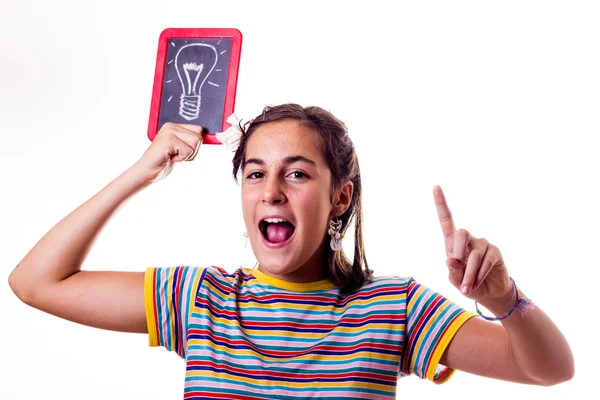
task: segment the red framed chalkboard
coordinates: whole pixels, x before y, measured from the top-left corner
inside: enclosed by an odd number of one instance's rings
[[[161,126],[167,122],[185,123],[202,125],[208,131],[202,143],[220,144],[214,134],[230,127],[226,120],[234,111],[242,37],[240,30],[225,28],[167,28],[160,34],[157,55],[147,137],[153,141]]]

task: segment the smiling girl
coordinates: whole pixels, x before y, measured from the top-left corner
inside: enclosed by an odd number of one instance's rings
[[[397,377],[413,374],[442,384],[456,369],[491,378],[537,385],[554,385],[573,377],[573,356],[564,336],[540,308],[533,306],[509,275],[499,248],[463,229],[456,230],[442,190],[436,186],[433,194],[445,242],[449,281],[466,296],[496,315],[480,318],[408,277],[373,277],[363,249],[360,170],[355,150],[344,125],[324,109],[288,104],[267,108],[243,130],[233,161],[233,177],[241,181],[242,213],[258,267],[229,273],[218,267],[197,268],[189,267],[149,268],[144,272],[83,272],[80,267],[100,230],[119,207],[134,194],[170,173],[175,163],[194,160],[202,140],[201,126],[166,124],[138,162],[52,228],[23,259],[8,278],[13,291],[25,303],[56,316],[98,328],[148,334],[150,346],[164,346],[186,360],[184,398],[291,399],[314,397],[335,398],[395,398]],[[340,247],[345,231],[354,220],[354,260],[349,260]],[[501,325],[484,320],[501,320]]]

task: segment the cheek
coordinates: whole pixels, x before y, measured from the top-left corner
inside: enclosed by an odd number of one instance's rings
[[[315,190],[299,192],[290,195],[290,199],[293,203],[298,213],[301,214],[303,219],[310,222],[315,230],[321,230],[322,226],[325,226],[331,210],[331,204],[328,195],[321,190],[315,189]]]
[[[243,214],[245,221],[249,218],[254,218],[253,214],[255,210],[256,203],[258,199],[258,194],[250,188],[246,188],[242,187],[241,195],[242,209]]]

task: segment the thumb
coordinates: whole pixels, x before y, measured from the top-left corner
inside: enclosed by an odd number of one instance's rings
[[[448,268],[448,278],[451,284],[458,289],[460,289],[460,286],[463,280],[465,267],[455,258],[449,258],[445,261]]]

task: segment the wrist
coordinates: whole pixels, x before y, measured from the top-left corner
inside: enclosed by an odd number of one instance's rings
[[[504,316],[514,307],[517,300],[517,296],[520,296],[518,289],[514,283],[510,288],[505,294],[500,297],[493,299],[489,299],[481,301],[479,303],[497,317],[501,317]]]
[[[525,316],[529,310],[535,310],[535,304],[528,298],[524,297],[516,285],[515,281],[511,277],[510,279],[513,285],[512,290],[497,298],[489,300],[485,300],[481,303],[484,306],[496,316],[495,318],[484,316],[477,306],[478,302],[476,300],[475,304],[477,313],[483,318],[490,321],[501,321],[507,319],[516,309],[520,312],[522,316]]]
[[[134,164],[125,171],[123,172],[122,177],[124,179],[129,183],[135,187],[136,191],[144,188],[152,183],[152,179],[145,176],[140,170],[137,164]]]

